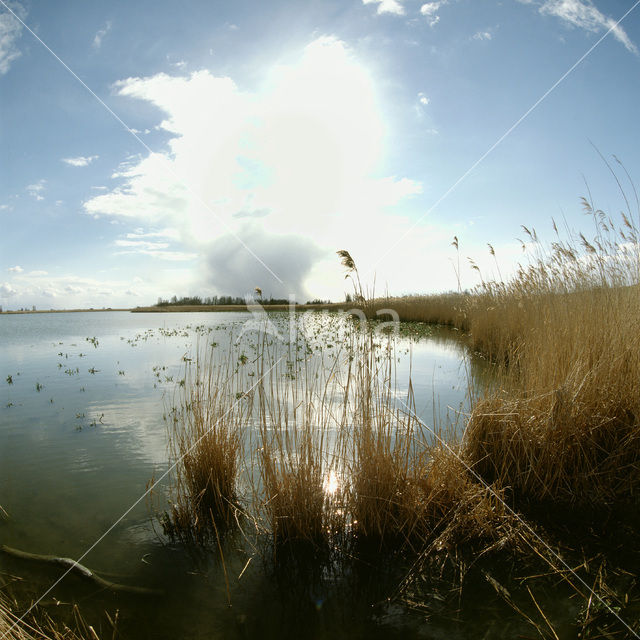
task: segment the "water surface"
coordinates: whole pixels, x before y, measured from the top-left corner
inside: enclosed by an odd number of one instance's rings
[[[299,637],[302,629],[307,637],[423,637],[437,637],[440,622],[425,627],[423,617],[396,605],[384,604],[402,568],[393,566],[387,573],[389,583],[361,567],[327,580],[328,567],[317,582],[273,573],[240,536],[225,543],[224,568],[217,554],[197,555],[163,537],[156,516],[166,505],[165,489],[160,485],[149,499],[140,500],[151,478],[162,476],[168,465],[165,416],[184,375],[186,361],[194,357],[196,345],[224,350],[251,318],[248,313],[160,313],[96,312],[14,315],[0,315],[0,502],[10,517],[0,523],[0,543],[35,553],[77,558],[91,550],[82,562],[99,573],[120,576],[129,583],[163,588],[168,593],[159,608],[157,602],[101,594],[87,584],[67,579],[46,597],[78,601],[88,610],[120,609],[124,628],[136,638]],[[429,429],[452,420],[463,426],[470,372],[481,366],[467,352],[464,343],[451,330],[438,330],[418,340],[398,339],[396,346],[396,377],[399,397],[404,397],[412,374],[416,410]],[[51,586],[62,572],[31,566],[0,556],[0,570],[28,577],[23,588],[36,599]],[[329,360],[342,357],[340,336],[326,331],[327,316],[318,315],[306,324],[309,343]],[[284,333],[288,320],[284,315],[275,323]],[[223,568],[231,578],[228,590]]]

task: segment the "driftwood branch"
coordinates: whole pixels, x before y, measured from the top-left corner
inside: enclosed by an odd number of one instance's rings
[[[26,552],[0,544],[0,552],[12,557],[24,560],[34,561],[50,565],[57,565],[64,568],[78,576],[92,582],[97,586],[103,589],[121,593],[140,595],[150,595],[159,596],[164,594],[162,590],[133,586],[108,581],[86,567],[70,558],[48,555],[44,555]]]

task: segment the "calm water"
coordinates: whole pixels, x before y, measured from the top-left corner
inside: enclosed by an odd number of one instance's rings
[[[185,359],[194,355],[195,346],[217,342],[221,350],[242,328],[248,313],[178,313],[134,314],[123,312],[0,315],[0,502],[10,517],[0,521],[0,543],[31,552],[78,558],[113,527],[83,560],[83,564],[104,575],[121,576],[121,582],[165,589],[164,599],[115,596],[97,592],[92,585],[75,578],[67,579],[47,596],[47,600],[77,601],[87,613],[121,610],[122,629],[137,638],[334,637],[467,637],[463,620],[448,613],[428,619],[385,600],[399,577],[392,568],[385,578],[357,565],[341,576],[330,576],[331,568],[324,567],[317,581],[274,572],[246,544],[241,536],[226,542],[224,553],[231,601],[229,606],[223,568],[217,554],[194,556],[179,545],[171,544],[163,537],[155,514],[167,504],[163,486],[154,490],[153,501],[143,500],[126,513],[144,493],[151,478],[160,476],[167,468],[166,425],[163,418],[184,373]],[[411,370],[418,412],[428,425],[455,419],[466,403],[468,373],[480,371],[453,331],[436,331],[433,336],[417,340],[401,339],[396,350],[398,387],[405,390]],[[63,573],[58,569],[0,556],[0,571],[28,578],[19,588],[27,596],[37,598]],[[320,315],[307,326],[311,339],[327,353],[340,348],[317,329],[324,322]],[[489,626],[502,615],[499,609],[483,612]]]

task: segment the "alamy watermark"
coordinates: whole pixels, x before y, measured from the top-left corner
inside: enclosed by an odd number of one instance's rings
[[[376,309],[372,318],[372,312],[367,314],[361,307],[327,309],[300,309],[301,305],[296,303],[294,294],[289,294],[287,331],[283,330],[282,323],[274,322],[269,312],[269,305],[264,305],[252,296],[246,296],[246,309],[252,316],[242,324],[242,328],[236,340],[236,345],[246,333],[258,333],[268,335],[279,341],[293,343],[297,341],[301,331],[305,333],[311,319],[317,319],[318,314],[331,314],[345,320],[356,321],[363,332],[370,330],[375,334],[399,336],[400,318],[398,312],[391,308]]]

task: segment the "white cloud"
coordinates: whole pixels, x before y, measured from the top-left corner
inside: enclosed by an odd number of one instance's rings
[[[97,49],[101,47],[104,37],[108,34],[111,29],[112,25],[111,21],[107,21],[104,28],[101,29],[95,34],[93,42],[93,47]]]
[[[82,156],[66,158],[62,158],[62,162],[75,167],[84,167],[89,165],[95,160],[99,158],[98,154],[91,156]]]
[[[169,247],[169,243],[152,242],[141,240],[116,240],[114,245],[121,247],[128,247],[144,249],[150,250],[159,249],[166,249]]]
[[[191,271],[181,266],[177,260],[160,269],[152,269],[144,280],[139,277],[120,280],[106,275],[99,279],[69,275],[59,276],[49,276],[45,271],[35,271],[15,275],[12,283],[0,283],[0,299],[5,299],[8,306],[10,297],[12,308],[29,307],[35,305],[39,308],[50,308],[54,302],[57,308],[78,308],[101,307],[105,305],[104,295],[110,295],[108,305],[114,307],[129,307],[130,295],[126,293],[135,285],[135,292],[151,304],[157,299],[158,292],[173,291],[180,293],[187,287],[191,291],[193,277]]]
[[[5,282],[5,283],[0,284],[0,298],[9,298],[17,295],[18,291],[14,288],[9,283]]]
[[[334,272],[323,267],[314,277],[314,285],[320,280],[343,283],[335,257],[336,244],[369,245],[379,248],[386,238],[377,231],[384,220],[394,219],[388,234],[398,234],[398,219],[391,216],[394,207],[422,192],[422,184],[405,176],[378,175],[387,138],[372,79],[343,42],[324,36],[307,45],[296,61],[275,67],[263,75],[263,85],[251,93],[240,90],[230,78],[216,77],[204,70],[185,76],[158,75],[124,80],[115,85],[119,94],[155,105],[164,113],[160,127],[171,135],[168,152],[130,158],[113,173],[118,185],[85,201],[84,210],[89,214],[131,221],[142,226],[116,243],[121,252],[147,255],[166,260],[188,260],[200,257],[203,271],[198,277],[227,292],[244,290],[246,274],[255,272],[262,284],[273,283],[272,294],[304,291],[303,285],[323,255],[335,264]],[[278,284],[249,252],[247,246],[284,280],[288,291],[276,291]],[[158,247],[165,242],[180,241],[179,249]],[[223,264],[215,257],[224,256],[229,264]]]
[[[167,228],[157,231],[145,232],[143,228],[139,228],[130,233],[126,233],[126,238],[131,239],[156,238],[166,238],[174,240],[178,240],[180,236],[178,229]]]
[[[22,273],[24,270],[21,266],[17,265],[16,266],[8,268],[8,272],[13,273]]]
[[[18,19],[9,11],[3,7],[0,7],[0,75],[6,74],[9,70],[13,61],[20,57],[21,53],[16,44],[22,33],[22,25]],[[26,18],[26,12],[22,6],[16,2],[7,2],[12,11],[21,19]]]
[[[419,103],[427,107],[430,103],[430,99],[422,92],[418,92],[418,97]]]
[[[378,4],[377,13],[380,14],[388,13],[396,15],[405,15],[405,10],[401,3],[401,0],[362,0],[363,4]]]
[[[28,185],[26,189],[29,195],[39,201],[44,200],[44,196],[42,194],[45,188],[46,180],[42,179],[36,183]]]
[[[130,250],[124,250],[117,252],[118,255],[135,254],[146,255],[155,258],[175,262],[196,260],[199,257],[197,253],[193,253],[180,251],[174,251],[151,248],[137,248]]]
[[[487,31],[479,31],[474,34],[472,38],[475,40],[483,41],[484,40],[488,40],[488,41],[492,40],[492,34],[490,31],[486,30]]]
[[[540,13],[555,16],[563,20],[566,24],[595,33],[611,29],[611,32],[617,40],[623,44],[627,50],[637,55],[639,49],[630,39],[621,25],[616,25],[616,20],[603,14],[590,0],[545,0],[539,8]]]
[[[430,26],[433,27],[440,21],[440,17],[437,12],[439,11],[442,6],[448,4],[448,0],[438,0],[423,4],[420,9],[420,13],[427,18]]]
[[[64,291],[67,293],[72,294],[79,294],[84,293],[85,289],[84,288],[72,285],[68,285],[64,287]]]

